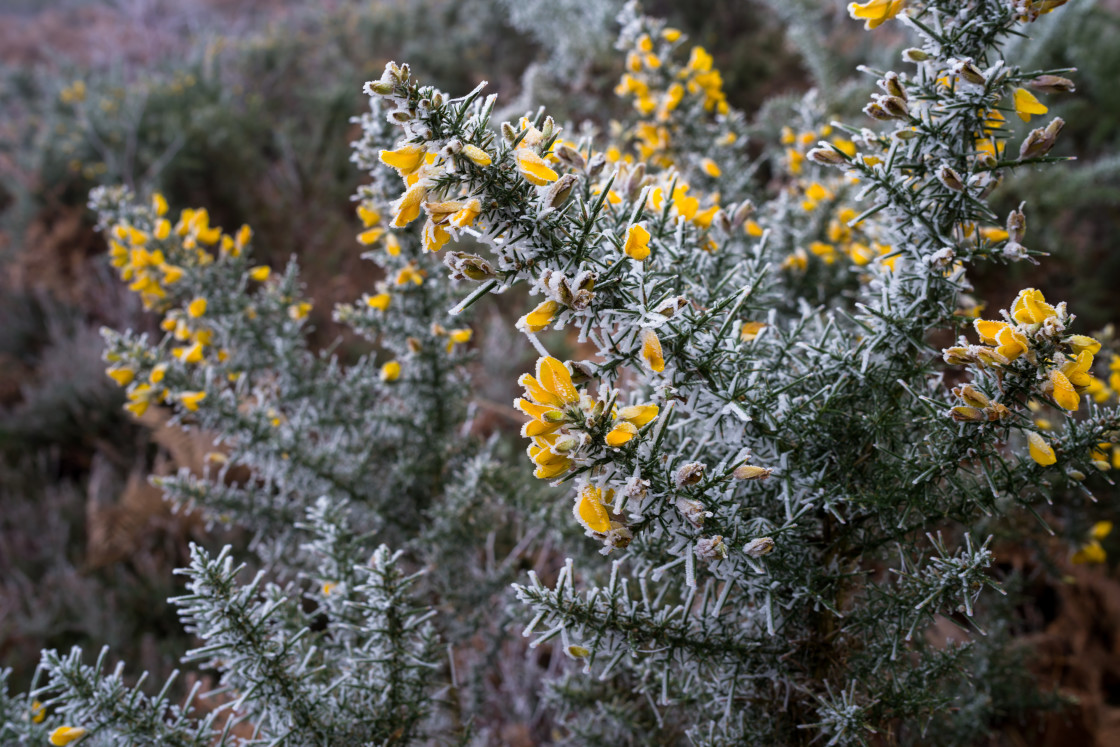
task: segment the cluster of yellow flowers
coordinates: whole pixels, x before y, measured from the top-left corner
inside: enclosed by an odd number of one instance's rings
[[[146,309],[159,308],[161,301],[168,296],[167,287],[181,280],[187,266],[204,266],[214,261],[214,256],[206,247],[217,247],[222,256],[238,256],[251,239],[251,229],[244,225],[233,235],[223,234],[221,228],[210,226],[208,212],[204,209],[184,209],[175,225],[166,216],[168,212],[167,200],[157,192],[152,198],[152,214],[154,218],[150,226],[139,227],[128,223],[119,223],[110,229],[110,262],[118,269],[122,280],[129,283],[129,289],[139,293]]]
[[[681,32],[673,28],[662,28],[658,34],[657,46],[649,33],[640,34],[634,41],[634,47],[627,53],[625,73],[615,90],[618,96],[633,96],[635,109],[643,116],[653,115],[655,120],[661,122],[668,121],[672,112],[679,107],[686,96],[698,97],[705,111],[725,114],[729,112],[720,71],[714,68],[712,56],[701,46],[691,47],[689,61],[683,66],[664,65],[663,61],[674,50],[681,38]]]
[[[461,230],[472,226],[483,209],[478,196],[461,195],[459,199],[428,201],[429,193],[437,181],[468,163],[480,168],[490,167],[493,162],[491,155],[477,145],[458,143],[438,153],[428,152],[426,144],[405,143],[392,150],[382,150],[380,156],[382,162],[394,168],[404,181],[405,191],[393,204],[393,218],[390,224],[394,229],[406,226],[419,217],[422,209],[427,215],[422,234],[425,251],[438,252]],[[558,177],[532,148],[544,139],[538,130],[531,128],[533,132],[527,132],[515,152],[518,168],[528,181],[539,186]],[[384,234],[379,226],[380,216],[372,207],[362,206],[358,211],[367,229],[358,237],[363,244],[371,244]],[[422,277],[414,272],[398,276],[397,283],[422,282]],[[399,245],[394,238],[392,244],[386,246],[391,255],[399,253]]]
[[[1030,369],[1037,372],[1037,389],[1064,410],[1075,411],[1080,407],[1080,394],[1100,390],[1103,384],[1090,373],[1094,356],[1101,348],[1100,342],[1085,335],[1064,335],[1069,318],[1064,302],[1052,307],[1038,289],[1028,288],[1019,293],[1003,320],[975,319],[974,326],[981,344],[946,348],[943,352],[946,362],[955,365],[972,364],[995,370],[1000,376],[1020,360],[1026,361]],[[1003,404],[993,403],[971,385],[953,390],[965,404],[953,408],[950,413],[958,422],[985,422],[1006,418],[1010,413]],[[1056,463],[1056,454],[1043,436],[1034,431],[1026,431],[1031,459],[1044,466]]]
[[[525,395],[514,402],[515,407],[531,419],[522,427],[522,435],[532,441],[526,452],[536,468],[534,474],[539,479],[551,479],[561,477],[573,469],[581,458],[590,464],[590,458],[603,451],[623,448],[641,438],[643,429],[658,417],[659,407],[649,403],[617,408],[612,401],[594,398],[576,388],[566,364],[553,357],[542,357],[537,361],[536,376],[525,374],[518,379]],[[612,506],[616,491],[587,484],[577,492],[573,513],[581,525],[607,542],[608,546],[624,546],[631,538],[623,522],[611,519],[607,509]]]
[[[1072,559],[1073,564],[1101,564],[1106,561],[1107,555],[1101,543],[1102,540],[1109,536],[1113,528],[1113,523],[1109,521],[1101,521],[1096,523],[1091,527],[1088,540],[1073,554]]]
[[[571,374],[564,363],[553,357],[542,357],[537,361],[536,376],[524,373],[517,382],[524,388],[524,396],[513,403],[516,408],[531,418],[522,429],[522,436],[533,439],[527,453],[536,466],[534,475],[542,480],[562,476],[574,466],[573,456],[590,448],[620,448],[639,435],[639,430],[657,417],[659,408],[651,403],[610,410],[607,418],[608,403],[602,399],[595,400],[575,387]]]
[[[186,299],[177,307],[171,307],[172,287],[182,281],[188,270],[242,256],[252,237],[251,227],[244,225],[233,235],[224,234],[220,228],[211,226],[206,209],[184,209],[174,225],[168,218],[167,200],[158,193],[153,196],[149,209],[137,211],[131,218],[110,227],[110,259],[130,289],[139,294],[146,308],[153,308],[166,312],[159,326],[180,344],[171,346],[171,361],[126,361],[119,353],[106,353],[106,360],[111,364],[105,372],[119,385],[127,388],[127,410],[140,418],[152,404],[177,402],[189,411],[196,411],[208,394],[199,390],[173,391],[163,383],[173,362],[188,366],[206,365],[208,360],[227,361],[229,353],[223,349],[211,351],[214,333],[207,321],[209,302],[204,295]],[[311,308],[310,302],[289,299],[288,316],[297,321],[306,318]],[[267,282],[272,272],[266,264],[247,268],[247,280],[259,283]],[[250,305],[245,310],[246,316],[254,317],[257,311]]]
[[[636,36],[626,58],[626,70],[614,91],[619,97],[632,98],[634,108],[642,117],[631,130],[624,132],[618,123],[612,123],[615,140],[632,143],[640,162],[666,169],[675,165],[681,154],[674,153],[673,146],[682,123],[674,112],[692,109],[714,115],[727,115],[730,111],[722,85],[722,75],[713,65],[713,58],[703,47],[695,46],[690,49],[688,61],[682,64],[674,60],[673,53],[680,47],[681,31],[671,28],[650,28]],[[710,178],[718,178],[723,170],[712,158],[704,157],[696,160],[695,166]],[[739,137],[732,129],[724,128],[724,133],[714,142],[718,146],[731,146]],[[616,147],[607,151],[608,160],[616,161],[622,154]]]

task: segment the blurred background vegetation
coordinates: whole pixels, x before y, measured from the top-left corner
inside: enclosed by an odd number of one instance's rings
[[[544,103],[556,119],[606,129],[623,104],[611,93],[623,66],[613,49],[615,2],[517,0],[57,0],[8,0],[0,4],[0,664],[14,668],[14,686],[26,686],[43,647],[109,646],[134,669],[164,676],[190,644],[165,600],[176,591],[172,569],[185,563],[187,541],[246,542],[234,533],[218,537],[191,516],[173,515],[146,481],[148,473],[204,468],[207,434],[184,435],[152,417],[140,423],[125,416],[119,389],[103,373],[99,326],[155,331],[155,321],[112,276],[85,202],[90,187],[123,182],[142,192],[160,189],[174,206],[207,206],[218,226],[253,225],[258,256],[272,264],[297,255],[316,306],[318,343],[333,343],[338,334],[328,316],[335,302],[355,299],[377,279],[358,246],[351,199],[361,174],[350,164],[351,119],[367,105],[361,88],[390,60],[409,61],[419,78],[458,95],[487,79],[509,118]],[[991,269],[977,277],[977,296],[998,310],[1023,286],[1042,287],[1048,298],[1071,300],[1088,333],[1120,317],[1120,253],[1112,248],[1120,223],[1120,3],[1079,0],[1014,53],[1027,68],[1077,67],[1078,92],[1050,108],[1068,122],[1056,154],[1078,154],[1074,165],[1010,177],[997,194],[1001,211],[1028,202],[1028,246],[1057,254],[1040,268]],[[898,28],[868,34],[848,18],[841,0],[650,0],[644,10],[664,17],[714,54],[731,104],[747,113],[758,142],[774,142],[800,96],[814,86],[838,118],[865,124],[859,109],[874,81],[854,72],[856,64],[895,68],[904,40]],[[346,340],[342,353],[357,353],[359,342]],[[558,23],[580,31],[557,34]]]

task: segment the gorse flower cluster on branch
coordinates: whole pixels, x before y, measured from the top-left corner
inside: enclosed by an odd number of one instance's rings
[[[163,340],[106,331],[108,374],[126,389],[130,411],[167,404],[179,420],[221,434],[211,474],[160,478],[169,498],[254,531],[254,551],[277,580],[240,583],[229,553],[195,550],[180,614],[205,645],[186,657],[218,671],[228,701],[208,715],[171,707],[72,655],[46,654],[37,715],[6,729],[58,739],[164,740],[174,744],[342,744],[472,738],[453,646],[464,639],[458,603],[491,609],[536,536],[581,528],[595,550],[547,583],[533,571],[513,588],[529,647],[557,643],[571,667],[544,690],[558,740],[574,744],[972,743],[1013,712],[1042,701],[1014,662],[993,538],[1005,517],[1028,513],[1053,522],[1047,504],[1081,508],[1120,459],[1119,356],[1103,371],[1101,342],[1077,329],[1072,312],[1027,287],[996,320],[973,295],[967,272],[976,264],[1036,261],[1045,253],[1026,247],[1026,206],[1000,217],[988,201],[1009,170],[1053,162],[1061,119],[1021,134],[1015,124],[1048,114],[1046,98],[1074,90],[1065,70],[1024,70],[1001,56],[1002,43],[1063,3],[995,0],[871,0],[848,9],[869,31],[889,23],[916,35],[897,71],[875,71],[864,123],[831,122],[813,94],[801,100],[776,141],[747,150],[747,117],[730,107],[711,54],[629,3],[620,14],[624,74],[614,93],[632,104],[630,119],[598,129],[563,127],[544,112],[494,124],[495,99],[479,87],[459,99],[414,80],[408,66],[392,63],[365,88],[371,100],[352,159],[370,178],[357,192],[356,236],[384,278],[333,317],[380,347],[347,366],[306,343],[311,303],[302,297],[296,272],[251,265],[251,230],[222,233],[203,210],[185,210],[174,224],[161,196],[144,205],[118,189],[93,194],[121,276],[163,320]],[[517,344],[536,353],[536,368],[511,381],[527,460],[469,436],[483,383],[467,368],[476,333],[457,318],[521,285],[531,300],[514,312]],[[1071,529],[1071,561],[1101,563],[1111,524]],[[494,518],[524,510],[526,494],[546,508],[528,510],[537,527]],[[955,642],[934,631],[939,619],[962,627]],[[446,664],[435,657],[437,630],[451,643]],[[233,736],[240,720],[252,722],[253,737]],[[497,563],[494,548],[508,542],[510,557]]]

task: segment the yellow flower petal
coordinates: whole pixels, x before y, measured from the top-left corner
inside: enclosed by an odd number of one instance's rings
[[[119,386],[124,387],[131,383],[135,377],[135,370],[130,367],[112,367],[106,370],[106,374],[116,382]]]
[[[640,224],[635,224],[628,227],[627,238],[624,247],[624,253],[630,257],[638,261],[644,261],[648,256],[650,252],[648,245],[650,238],[650,233]]]
[[[1047,113],[1048,108],[1044,105],[1029,91],[1021,87],[1016,87],[1013,93],[1014,108],[1016,113],[1022,121],[1029,122],[1033,115],[1039,115]]]
[[[661,345],[659,339],[653,329],[646,328],[640,333],[641,349],[641,355],[651,370],[658,373],[664,370],[665,364]]]
[[[535,186],[544,186],[558,179],[558,174],[550,168],[544,160],[529,148],[518,148],[515,152],[515,157],[518,170],[525,179]]]
[[[602,490],[592,487],[588,487],[579,492],[574,509],[574,516],[580,524],[593,532],[604,533],[610,530],[610,521],[608,512],[602,502]]]
[[[192,411],[197,411],[200,402],[206,398],[207,394],[203,391],[190,391],[179,394],[179,399],[187,410]]]
[[[1053,465],[1056,461],[1056,456],[1053,449],[1041,435],[1033,431],[1027,431],[1026,434],[1031,458],[1040,465],[1045,466]]]
[[[187,308],[188,314],[193,318],[199,318],[205,314],[207,307],[207,299],[200,297],[198,297],[191,301]]]
[[[55,747],[64,747],[82,738],[88,734],[88,730],[82,727],[60,726],[52,731],[49,736],[49,743]]]
[[[1051,370],[1049,379],[1053,390],[1052,395],[1056,403],[1061,407],[1069,411],[1074,411],[1078,409],[1079,405],[1079,396],[1065,374],[1057,370]]]
[[[632,423],[624,420],[617,423],[615,425],[605,438],[607,445],[614,447],[622,446],[637,435],[637,427]]]
[[[658,406],[650,404],[644,404],[625,407],[618,411],[617,419],[628,422],[639,428],[645,425],[655,419],[659,412]]]
[[[384,363],[380,370],[380,379],[384,382],[394,382],[401,376],[401,364],[395,360]]]
[[[552,300],[548,300],[539,304],[532,311],[520,318],[516,325],[518,329],[531,333],[537,333],[548,327],[555,319],[560,307],[559,302]]]
[[[250,269],[249,274],[251,279],[258,282],[265,282],[269,277],[271,272],[270,267],[266,265],[257,266]]]
[[[391,296],[387,293],[379,293],[366,298],[366,302],[369,307],[384,311],[389,307],[391,300]]]
[[[1034,324],[1043,323],[1047,318],[1057,315],[1054,307],[1046,303],[1043,294],[1037,290],[1030,287],[1020,292],[1013,303],[1011,311],[1012,317],[1017,321],[1024,324]]]
[[[1113,523],[1106,520],[1095,523],[1090,530],[1090,535],[1093,539],[1100,540],[1106,538],[1111,532],[1113,528]]]
[[[537,365],[537,378],[545,389],[560,398],[563,403],[568,404],[579,402],[579,392],[573,385],[570,374],[562,362],[550,356],[539,358]]]
[[[473,145],[463,145],[461,154],[477,165],[483,167],[491,165],[492,159],[490,155],[483,149]]]
[[[425,160],[425,146],[418,144],[406,144],[394,150],[381,150],[380,155],[380,160],[398,171],[399,175],[403,177],[411,174],[418,170]]]
[[[360,244],[368,246],[376,242],[386,233],[385,229],[375,227],[373,228],[369,228],[358,235],[357,239]]]
[[[405,227],[419,216],[421,205],[427,193],[427,188],[423,181],[418,181],[411,186],[393,204],[394,218],[391,225],[395,227]]]

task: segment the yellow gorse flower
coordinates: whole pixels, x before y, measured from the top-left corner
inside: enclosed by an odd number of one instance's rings
[[[665,364],[661,344],[659,339],[654,330],[650,328],[645,328],[640,332],[641,352],[641,356],[652,371],[656,373],[660,373],[664,370]]]
[[[1013,101],[1015,111],[1022,121],[1029,122],[1033,115],[1041,115],[1047,113],[1048,108],[1044,105],[1029,91],[1021,87],[1016,87],[1013,93]]]
[[[404,227],[419,217],[421,205],[428,191],[426,184],[422,181],[417,181],[406,190],[393,204],[394,217],[391,225],[395,227]]]
[[[515,158],[518,171],[528,182],[536,186],[544,186],[557,180],[559,176],[536,152],[526,147],[520,147],[515,150]]]
[[[613,496],[613,491],[608,490],[605,497],[602,489],[590,485],[580,490],[577,496],[573,513],[578,522],[584,527],[593,532],[604,533],[612,529],[609,515],[604,504],[604,500],[609,501]]]
[[[188,305],[187,310],[189,315],[193,318],[199,318],[205,314],[207,307],[207,299],[199,297],[192,300]]]
[[[106,374],[116,382],[119,386],[124,387],[128,385],[134,380],[136,373],[135,369],[127,366],[119,366],[106,369]]]
[[[406,144],[394,150],[382,150],[379,156],[381,161],[396,170],[400,176],[405,177],[414,173],[425,163],[426,150],[423,145],[415,144]]]
[[[1056,455],[1053,449],[1047,441],[1039,434],[1033,431],[1027,431],[1026,435],[1028,442],[1030,456],[1034,461],[1040,465],[1045,466],[1053,465],[1056,461]]]
[[[1011,310],[1011,316],[1015,321],[1025,324],[1040,324],[1057,313],[1054,307],[1046,303],[1043,294],[1037,290],[1030,287],[1020,292],[1013,303]]]
[[[492,159],[490,155],[484,150],[477,146],[468,144],[463,146],[461,154],[476,165],[481,167],[485,167],[491,165]]]
[[[82,738],[88,734],[88,730],[82,727],[60,726],[52,731],[49,736],[49,743],[55,747],[64,747]]]
[[[905,0],[869,0],[862,4],[850,3],[847,8],[850,15],[853,19],[865,21],[865,29],[869,30],[874,29],[889,20],[894,18],[905,6]]]
[[[546,300],[536,306],[531,312],[521,317],[517,323],[517,328],[528,333],[536,333],[542,331],[552,324],[560,310],[560,304],[554,300]]]
[[[402,369],[400,362],[394,360],[384,363],[380,370],[380,380],[388,383],[396,381],[400,377]]]
[[[179,398],[185,408],[190,411],[197,411],[201,402],[206,398],[207,394],[203,391],[187,391],[179,394]]]
[[[638,261],[643,261],[648,257],[650,252],[649,247],[650,233],[640,224],[634,224],[629,227],[627,231],[627,237],[623,249],[624,253],[628,256]]]

